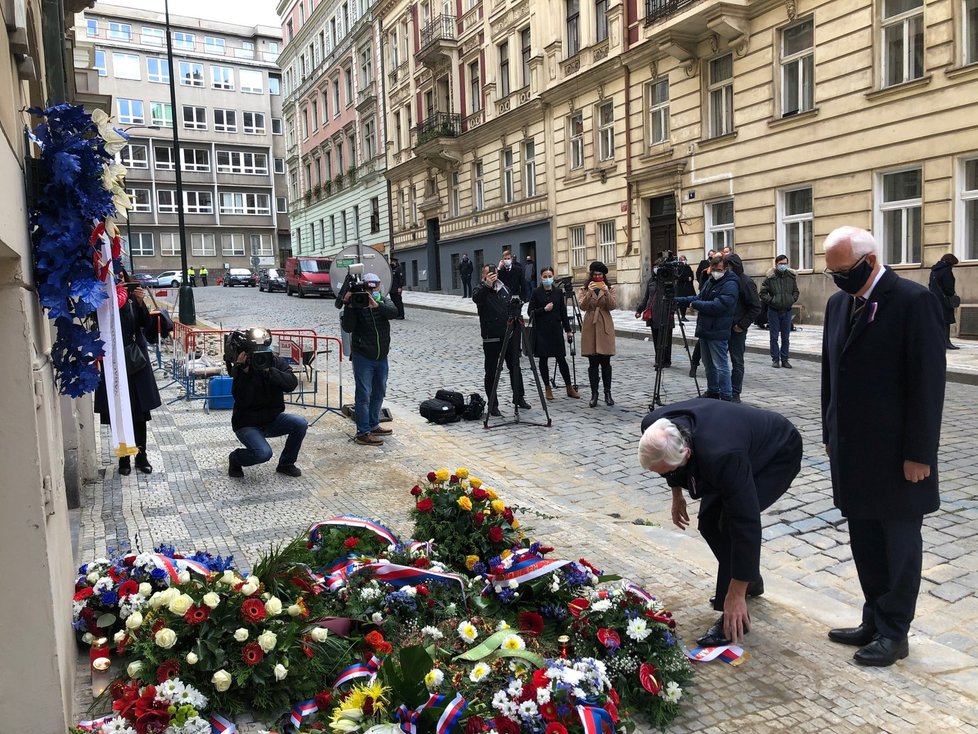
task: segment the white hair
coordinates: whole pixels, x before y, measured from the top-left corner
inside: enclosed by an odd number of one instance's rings
[[[824,250],[827,251],[837,246],[848,243],[851,248],[853,256],[860,258],[869,254],[873,254],[880,258],[880,251],[878,243],[870,232],[859,228],[848,226],[843,226],[832,231],[827,237],[824,244]]]
[[[671,470],[682,465],[686,457],[685,452],[686,447],[679,430],[675,424],[666,418],[660,418],[648,427],[644,432],[640,440],[638,450],[638,459],[641,466],[645,469],[650,469],[652,465],[665,461]]]

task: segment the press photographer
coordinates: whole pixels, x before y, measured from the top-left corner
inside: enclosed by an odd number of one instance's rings
[[[473,290],[472,300],[476,303],[479,315],[484,354],[484,384],[489,402],[489,413],[493,416],[500,416],[497,395],[493,393],[494,378],[509,320],[513,319],[515,332],[508,345],[504,361],[509,371],[514,405],[527,410],[531,406],[525,401],[523,380],[520,365],[520,294],[512,292],[499,277],[496,266],[484,265],[481,282]]]
[[[243,467],[265,463],[272,458],[273,450],[266,439],[271,437],[288,436],[275,471],[293,477],[301,477],[301,471],[295,464],[308,427],[305,417],[285,413],[284,393],[297,389],[298,381],[287,362],[271,352],[271,334],[264,328],[256,327],[243,332],[234,332],[226,339],[225,358],[233,377],[232,392],[234,399],[232,426],[237,438],[246,447],[233,450],[229,457],[228,477],[243,478]]]

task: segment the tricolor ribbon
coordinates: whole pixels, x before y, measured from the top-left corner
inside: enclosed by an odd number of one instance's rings
[[[165,571],[173,582],[178,582],[179,572],[183,570],[192,571],[206,577],[212,573],[207,567],[200,562],[188,559],[176,559],[160,554],[149,554],[155,565]],[[136,554],[131,554],[125,559],[136,558]]]
[[[333,684],[334,689],[359,677],[368,677],[372,679],[375,677],[380,668],[381,660],[373,655],[367,663],[356,663],[343,670]]]
[[[615,732],[613,719],[607,710],[596,706],[582,705],[576,707],[582,722],[585,734],[601,734],[606,731],[612,734]]]
[[[406,734],[417,734],[418,730],[417,726],[417,722],[423,712],[430,707],[439,705],[444,699],[444,696],[432,693],[427,702],[423,703],[415,709],[409,709],[405,704],[401,704],[398,708],[395,713],[398,723],[402,731]]]
[[[624,580],[621,585],[622,590],[627,594],[631,595],[640,600],[646,603],[653,601],[654,597],[642,587],[630,581]]]
[[[303,718],[319,711],[318,705],[316,704],[314,698],[306,701],[300,702],[295,704],[292,709],[290,719],[291,723],[298,729],[301,725]]]
[[[77,724],[77,728],[80,729],[93,731],[100,730],[103,725],[115,718],[115,714],[108,714],[108,715],[89,721],[81,721]]]
[[[459,692],[455,697],[448,705],[437,723],[436,730],[436,734],[449,734],[458,723],[468,704]]]
[[[315,535],[315,531],[324,526],[355,527],[369,530],[390,545],[398,545],[397,538],[391,530],[380,524],[371,520],[351,515],[342,515],[329,520],[316,523],[311,526],[309,533],[310,542],[314,542]]]
[[[714,647],[702,647],[691,650],[684,650],[686,657],[690,660],[696,662],[709,662],[719,658],[721,661],[734,665],[738,665],[746,660],[748,656],[741,647],[734,645],[725,645]]]
[[[505,572],[498,574],[488,574],[490,585],[505,584],[513,580],[522,583],[535,579],[550,573],[570,563],[568,560],[550,560],[533,553],[520,553],[517,558]],[[488,592],[488,588],[483,593]]]
[[[212,734],[236,734],[237,730],[235,724],[222,716],[216,713],[211,716],[210,722]]]
[[[429,540],[427,541],[409,541],[408,546],[409,553],[420,555],[431,556],[434,544],[434,540]]]
[[[360,557],[350,556],[345,559],[338,560],[329,565],[326,569],[325,585],[328,591],[332,592],[336,592],[346,586],[348,577],[359,569],[366,563],[373,561],[375,559],[362,559],[359,561],[353,559]]]
[[[397,587],[408,585],[414,585],[433,580],[458,583],[464,591],[466,581],[458,574],[441,572],[409,566],[404,566],[390,563],[382,559],[364,566],[364,570],[370,570],[377,579],[392,586]]]

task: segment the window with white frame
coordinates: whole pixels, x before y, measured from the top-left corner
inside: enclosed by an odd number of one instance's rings
[[[963,41],[963,64],[970,64],[978,62],[978,0],[964,0],[963,25],[963,31],[962,35]]]
[[[648,99],[649,121],[648,135],[649,145],[655,145],[669,141],[670,131],[670,95],[668,79],[661,79],[648,84]]]
[[[311,127],[313,132],[318,131],[319,125],[319,121],[318,106],[317,102],[314,97],[311,101],[309,109],[311,114]]]
[[[474,114],[478,112],[482,109],[482,89],[480,77],[480,62],[477,60],[472,62],[468,65],[469,77],[470,107],[470,114]]]
[[[733,132],[733,57],[731,53],[709,61],[708,99],[709,119],[709,137],[719,137]]]
[[[569,227],[569,235],[572,263],[572,267],[578,268],[586,266],[586,245],[585,230],[584,226]]]
[[[216,154],[217,160],[217,173],[237,173],[255,175],[268,175],[267,154],[261,153],[238,151],[224,151],[218,150]],[[282,163],[284,172],[284,160]]]
[[[781,30],[781,116],[785,117],[812,110],[814,106],[814,22],[809,18]]]
[[[728,247],[732,250],[734,246],[734,204],[732,199],[723,201],[706,204],[706,247],[717,252],[722,251],[724,247]]]
[[[243,234],[223,234],[221,238],[222,248],[222,254],[226,256],[245,256],[245,242]]]
[[[194,257],[211,257],[216,256],[216,235],[208,233],[193,233],[191,236],[191,252]]]
[[[173,151],[172,147],[155,145],[153,149],[155,165],[156,170],[175,170]]]
[[[300,125],[301,135],[303,140],[307,139],[309,135],[309,122],[308,107],[303,107],[300,114]]]
[[[183,106],[183,116],[184,128],[196,130],[207,130],[206,112],[206,108],[194,106]]]
[[[118,112],[117,119],[119,123],[132,124],[145,124],[144,105],[143,101],[123,98],[117,98],[117,106]]]
[[[154,57],[147,57],[146,61],[147,65],[147,77],[150,82],[160,83],[164,83],[168,84],[170,80],[170,66],[166,59]]]
[[[179,80],[181,85],[195,87],[204,87],[204,81],[203,64],[187,62],[179,62]]]
[[[250,254],[253,256],[270,256],[273,254],[272,249],[271,235],[253,234],[250,237],[251,250]]]
[[[532,197],[536,195],[536,176],[535,143],[533,140],[527,140],[523,146],[523,188],[524,198]]]
[[[274,160],[274,170],[275,174],[285,174],[286,171],[285,160],[284,158],[276,157]]]
[[[288,212],[287,197],[276,197],[276,213],[284,214]]]
[[[595,0],[595,41],[599,43],[608,39],[608,0]]]
[[[93,68],[97,71],[99,77],[103,77],[107,76],[106,53],[104,50],[95,49],[95,59]]]
[[[806,187],[780,191],[778,252],[786,254],[794,268],[804,270],[813,269],[813,204],[811,187]]]
[[[616,224],[614,220],[600,221],[597,226],[598,238],[598,258],[607,265],[609,265],[615,262],[617,249],[616,244]]]
[[[531,78],[530,66],[531,50],[531,31],[529,25],[520,31],[521,69],[521,87],[525,88],[529,86]]]
[[[584,137],[583,112],[576,112],[568,118],[569,151],[568,152],[570,163],[569,167],[571,171],[583,168],[584,164]]]
[[[221,192],[220,197],[220,214],[265,215],[270,214],[270,196],[266,194],[259,194],[239,192]]]
[[[135,257],[153,257],[155,253],[153,234],[149,232],[138,232],[133,234],[129,243],[131,254]]]
[[[957,250],[962,260],[978,260],[978,157],[960,161],[958,181],[959,200],[958,205],[958,220],[959,224],[956,228],[958,245]]]
[[[271,124],[272,134],[275,135],[283,135],[283,122],[282,118],[273,117],[271,121],[272,125]],[[324,116],[325,118],[325,111]]]
[[[913,80],[922,77],[924,73],[924,0],[882,0],[882,45],[881,50],[882,86],[887,87]]]
[[[188,214],[213,214],[213,196],[211,191],[184,191],[184,211]]]
[[[270,74],[268,78],[269,86],[269,94],[272,96],[277,96],[281,95],[281,78],[282,77]]]
[[[237,132],[237,119],[235,110],[219,109],[214,109],[214,130],[220,132]]]
[[[145,45],[149,45],[162,47],[165,42],[164,30],[160,28],[141,27],[140,42]]]
[[[173,46],[180,49],[193,50],[195,46],[195,37],[193,33],[179,32],[173,32]]]
[[[503,97],[509,96],[510,92],[510,72],[509,43],[506,41],[497,46],[499,61],[500,96]]]
[[[205,53],[219,55],[224,55],[226,52],[226,40],[222,38],[206,36],[204,38],[204,49]]]
[[[132,34],[131,25],[115,22],[108,22],[107,38],[115,40],[132,41]]]
[[[614,160],[615,155],[614,112],[614,106],[611,100],[600,105],[598,109],[598,120],[599,160],[604,161]]]
[[[126,190],[130,198],[132,205],[131,211],[136,212],[152,212],[152,207],[150,197],[150,190],[143,188],[131,188]]]
[[[130,143],[123,148],[119,155],[120,163],[128,169],[148,169],[148,150],[146,145],[134,144]]]
[[[366,161],[372,160],[376,154],[376,133],[374,121],[370,120],[363,123],[364,155]]]
[[[452,217],[456,217],[460,216],[461,209],[460,204],[460,176],[458,171],[452,171],[450,179],[450,212]]]
[[[212,85],[214,89],[230,90],[234,90],[234,81],[233,70],[231,67],[217,66],[211,66],[212,78]]]
[[[503,199],[504,203],[512,203],[515,197],[514,182],[514,162],[513,151],[511,147],[506,147],[501,154],[501,162],[503,185]]]
[[[265,134],[266,130],[265,123],[265,116],[263,113],[251,112],[242,112],[243,122],[243,132],[247,134]]]
[[[338,78],[334,78],[331,83],[333,116],[338,117],[341,111],[340,82]]]
[[[141,79],[140,59],[139,55],[116,52],[112,53],[114,77],[118,79],[137,80]]]
[[[98,21],[94,19],[86,19],[86,36],[89,38],[94,38],[98,36]]]
[[[360,51],[360,68],[361,76],[360,83],[362,89],[370,84],[373,80],[372,52],[372,48],[368,46]]]
[[[157,189],[157,211],[160,213],[177,213],[177,204],[176,191],[171,189]]]
[[[160,254],[165,257],[174,256],[179,256],[181,252],[179,237],[177,233],[160,233]]]
[[[484,194],[484,177],[483,162],[480,160],[473,163],[473,202],[475,211],[482,211],[485,205]]]
[[[579,53],[581,48],[580,33],[580,0],[565,0],[566,4],[566,31],[567,57],[571,57]]]
[[[352,105],[354,100],[353,89],[353,81],[352,66],[344,66],[343,74],[345,86],[345,93],[346,105],[348,106]]]
[[[155,102],[151,102],[150,108],[151,110],[151,124],[157,126],[171,128],[173,127],[173,113],[171,103]]]
[[[180,150],[182,161],[182,171],[205,172],[210,172],[209,151],[205,149],[187,148],[182,147]]]
[[[240,88],[242,92],[251,93],[264,93],[264,78],[261,71],[248,69],[239,69],[239,78]]]
[[[900,171],[878,174],[874,232],[881,233],[880,240],[885,260],[889,264],[920,263],[922,238],[922,171],[919,167]]]

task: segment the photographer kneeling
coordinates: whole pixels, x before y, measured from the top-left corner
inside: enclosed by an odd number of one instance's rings
[[[392,434],[392,429],[380,427],[380,413],[385,395],[388,372],[388,356],[390,344],[390,319],[398,318],[398,310],[389,297],[384,297],[380,290],[380,277],[368,272],[363,278],[363,286],[355,285],[348,289],[342,298],[344,305],[341,320],[342,329],[351,335],[351,356],[356,387],[355,398],[356,444],[378,446],[383,444],[382,436]]]
[[[233,360],[235,364],[232,387],[233,402],[232,427],[238,439],[246,447],[233,450],[229,457],[228,477],[243,478],[242,467],[266,463],[274,453],[266,438],[287,435],[286,443],[275,471],[293,477],[301,477],[301,470],[295,465],[307,428],[307,420],[302,416],[285,413],[284,393],[295,390],[299,382],[286,361],[271,353],[271,334],[265,329],[258,327],[247,330],[235,343],[233,334],[228,348],[239,350]]]

